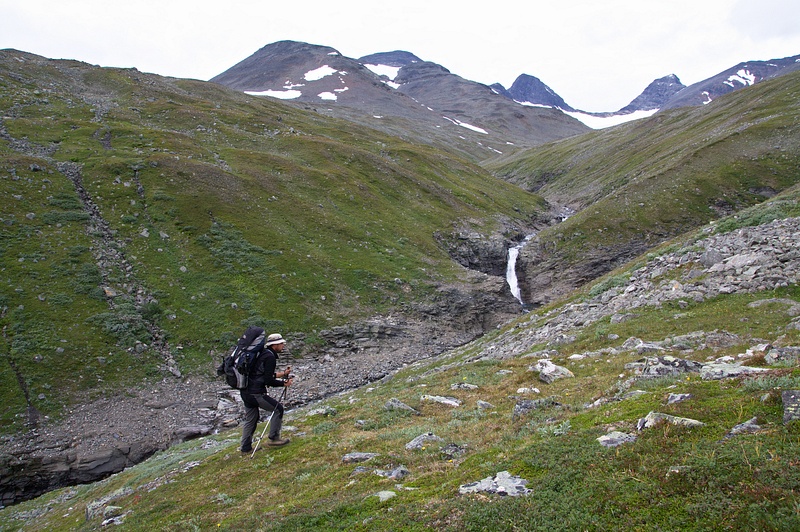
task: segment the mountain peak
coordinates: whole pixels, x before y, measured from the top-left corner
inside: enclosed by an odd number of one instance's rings
[[[616,114],[627,114],[639,111],[650,111],[660,109],[677,93],[686,87],[674,73],[660,78],[656,79],[647,86],[643,92],[626,106],[619,110]]]
[[[511,95],[512,99],[524,105],[552,107],[568,111],[575,111],[563,99],[537,77],[526,74],[521,74],[514,82],[507,92]]]
[[[269,44],[261,48],[248,57],[224,72],[214,77],[210,81],[241,90],[258,90],[264,87],[281,87],[286,80],[285,73],[291,69],[304,69],[308,71],[329,64],[338,63],[345,60],[338,50],[331,47],[311,44],[301,42],[285,40]]]

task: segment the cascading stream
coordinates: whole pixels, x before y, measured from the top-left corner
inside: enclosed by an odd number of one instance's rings
[[[526,236],[524,240],[516,246],[509,248],[508,253],[508,261],[507,265],[506,278],[512,294],[523,306],[525,302],[522,300],[520,286],[519,288],[516,272],[516,262],[520,251],[524,246],[528,242],[536,235],[532,234],[527,236]]]
[[[507,282],[510,288],[512,295],[524,306],[525,304],[521,296],[521,290],[518,283],[518,279],[516,273],[516,262],[521,250],[531,239],[535,237],[537,233],[528,234],[518,245],[509,248],[508,253],[508,259],[506,275]],[[563,222],[576,212],[567,206],[558,207],[557,214],[559,222]]]

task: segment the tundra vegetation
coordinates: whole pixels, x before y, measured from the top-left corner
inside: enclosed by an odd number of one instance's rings
[[[2,431],[13,435],[38,415],[56,418],[73,402],[161,377],[170,369],[184,376],[208,373],[208,351],[224,349],[243,324],[257,321],[308,334],[302,342],[313,347],[322,328],[425,301],[441,284],[458,282],[460,271],[434,236],[464,225],[488,234],[510,220],[524,228],[546,210],[545,199],[582,208],[575,217],[541,234],[548,265],[564,269],[603,258],[601,270],[552,301],[464,346],[409,366],[380,381],[288,412],[284,428],[292,444],[240,457],[237,429],[177,445],[99,483],[64,488],[0,511],[0,527],[29,530],[95,530],[111,523],[129,530],[486,530],[731,529],[788,530],[800,528],[799,422],[785,419],[783,392],[800,389],[797,361],[768,362],[764,346],[800,346],[795,310],[800,297],[796,282],[765,284],[763,288],[640,306],[621,316],[574,322],[562,337],[531,341],[559,316],[623,293],[642,268],[715,235],[798,216],[798,72],[731,94],[702,109],[679,109],[607,131],[590,133],[482,165],[277,102],[249,98],[210,84],[66,62],[48,62],[5,51],[1,81],[0,176],[7,199],[0,222],[2,275]],[[639,380],[642,347],[698,332],[734,339],[722,344],[702,343],[669,353],[700,364],[729,357],[761,372],[715,380],[690,372]],[[459,492],[460,488],[504,471],[527,481],[525,496]],[[531,367],[544,356],[573,375],[545,383]],[[689,265],[652,275],[653,284],[697,279]],[[699,421],[699,427],[662,421],[644,429],[639,422],[653,412]],[[597,440],[615,430],[636,437],[614,448]],[[410,450],[406,444],[427,432],[442,438]],[[731,436],[733,428],[754,419],[758,429]],[[540,406],[520,416],[514,407],[529,400]],[[346,456],[371,452],[372,459],[354,465]],[[430,401],[429,397],[455,397],[459,406]],[[411,409],[386,408],[399,402]]]

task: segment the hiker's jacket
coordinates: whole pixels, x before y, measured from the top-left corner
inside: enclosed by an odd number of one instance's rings
[[[284,381],[275,377],[275,373],[278,355],[271,347],[265,347],[262,351],[256,358],[253,366],[249,375],[249,383],[247,388],[242,393],[253,395],[266,393],[266,386],[277,387],[284,387]]]

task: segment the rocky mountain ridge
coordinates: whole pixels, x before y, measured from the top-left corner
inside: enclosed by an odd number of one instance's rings
[[[458,77],[443,66],[427,62],[410,52],[402,51],[375,53],[356,59],[343,58],[334,48],[283,41],[267,45],[230,69],[214,77],[211,81],[252,93],[316,104],[328,102],[375,115],[401,116],[435,124],[441,117],[421,116],[384,94],[376,95],[373,88],[361,81],[364,66],[397,93],[411,96],[414,101],[438,113],[450,113],[444,119],[476,131],[502,135],[505,140],[521,146],[536,145],[568,135],[570,130],[563,117],[533,114],[529,119],[530,110],[516,110],[527,118],[515,128],[506,105],[487,94],[485,85]],[[798,69],[800,55],[780,59],[744,62],[689,87],[684,86],[674,73],[655,80],[627,105],[616,111],[588,112],[572,107],[552,89],[532,74],[520,74],[508,90],[498,83],[490,85],[491,91],[524,107],[559,110],[594,127],[604,127],[651,114],[661,109],[702,105],[732,91]],[[339,73],[323,82],[319,68],[329,67],[328,75]],[[532,126],[537,133],[531,136],[524,130]],[[494,144],[493,149],[502,153],[503,149]]]
[[[583,124],[555,109],[524,107],[502,97],[486,86],[454,75],[441,65],[421,60],[408,52],[393,52],[371,55],[357,60],[345,57],[332,48],[287,41],[267,45],[209,81],[254,95],[278,98],[336,116],[396,134],[403,123],[402,135],[425,144],[433,144],[450,150],[459,149],[481,160],[509,150],[509,146],[528,147],[589,131]]]

